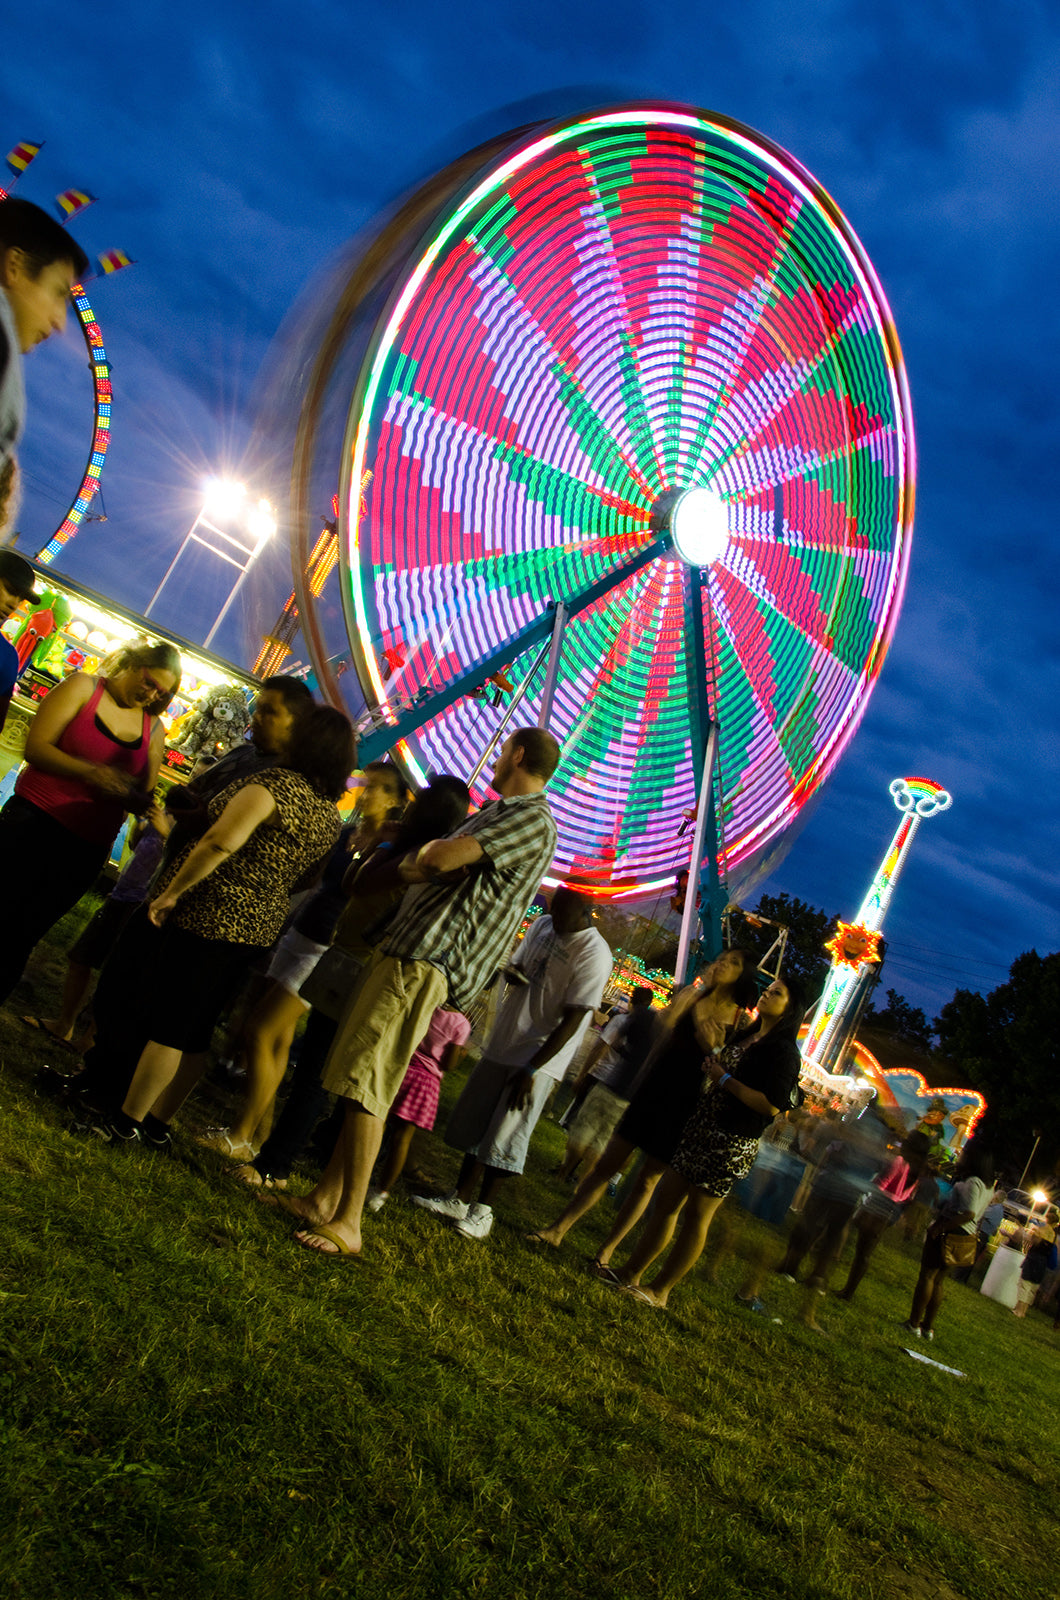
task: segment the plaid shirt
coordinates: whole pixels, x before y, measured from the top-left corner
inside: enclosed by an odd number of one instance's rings
[[[474,835],[484,854],[465,876],[452,883],[414,885],[409,891],[383,945],[384,953],[401,959],[427,961],[445,973],[448,983],[448,1004],[464,1012],[508,955],[516,932],[553,857],[558,832],[543,792],[488,802],[450,837]]]

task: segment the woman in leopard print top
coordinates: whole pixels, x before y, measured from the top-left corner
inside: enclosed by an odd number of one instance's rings
[[[168,1123],[196,1081],[196,1074],[178,1073],[182,1055],[199,1055],[207,1048],[219,1014],[251,964],[275,942],[287,917],[291,891],[327,857],[341,828],[336,804],[355,762],[355,739],[347,717],[331,708],[313,707],[299,718],[285,762],[230,785],[210,803],[210,827],[167,871],[133,940],[122,938],[123,958],[131,964],[123,988],[130,1005],[144,1008],[146,1042],[121,1111],[108,1120],[104,1129],[115,1143],[138,1138],[150,1144],[168,1143]]]

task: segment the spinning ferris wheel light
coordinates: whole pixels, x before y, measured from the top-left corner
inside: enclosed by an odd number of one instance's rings
[[[783,836],[840,758],[859,722],[896,626],[909,558],[914,450],[905,371],[891,315],[865,251],[833,201],[794,159],[752,130],[714,114],[670,105],[628,105],[508,135],[458,161],[415,195],[353,270],[310,372],[295,459],[296,593],[315,670],[325,692],[342,700],[312,594],[299,585],[311,543],[310,489],[339,351],[354,351],[341,470],[339,531],[345,616],[353,665],[375,725],[362,740],[363,760],[392,747],[416,782],[430,771],[469,771],[505,713],[475,691],[501,668],[524,697],[523,721],[542,714],[541,648],[562,631],[549,724],[564,750],[549,796],[561,830],[556,871],[608,896],[658,893],[690,859],[682,815],[698,801],[709,726],[718,727],[711,857],[737,897],[777,861]]]
[[[688,565],[707,566],[723,556],[729,540],[728,509],[723,499],[709,487],[697,487],[685,491],[677,500],[670,515],[670,526],[675,550]]]

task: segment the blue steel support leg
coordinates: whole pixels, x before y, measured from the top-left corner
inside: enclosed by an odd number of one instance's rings
[[[401,713],[394,722],[370,729],[358,739],[358,757],[362,766],[382,756],[396,744],[484,682],[492,674],[553,635],[557,608],[554,604],[544,610],[541,615],[454,679],[444,688]],[[562,600],[568,620],[594,604],[622,582],[671,548],[671,540],[667,532],[643,546],[619,567]]]
[[[704,576],[702,568],[690,566],[688,570],[687,606],[686,610],[687,628],[688,700],[691,722],[691,749],[697,796],[701,794],[711,728],[711,714],[707,690],[706,646],[703,592]],[[701,926],[701,954],[709,960],[722,949],[722,915],[728,897],[718,874],[718,837],[714,781],[709,784],[709,803],[700,859],[690,863],[688,894],[695,896],[698,887]],[[693,952],[690,948],[685,966],[691,968]],[[687,972],[676,974],[678,981],[687,981]]]

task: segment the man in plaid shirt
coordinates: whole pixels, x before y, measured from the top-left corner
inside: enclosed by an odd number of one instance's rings
[[[395,921],[346,1009],[324,1073],[325,1086],[348,1101],[343,1131],[322,1180],[308,1196],[286,1204],[308,1224],[295,1237],[304,1246],[325,1254],[345,1255],[360,1252],[363,1207],[389,1109],[398,1092],[411,1056],[439,1005],[464,1012],[507,957],[518,926],[553,858],[557,831],[543,792],[559,761],[559,746],[551,735],[534,727],[515,731],[502,746],[491,785],[501,798],[486,804],[449,838],[428,843],[402,864],[402,873],[411,886]]]

